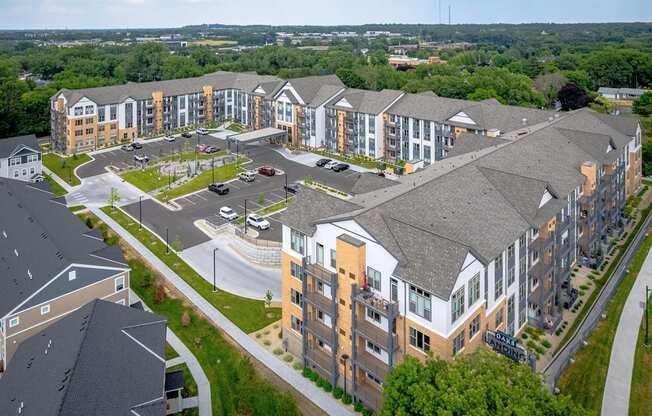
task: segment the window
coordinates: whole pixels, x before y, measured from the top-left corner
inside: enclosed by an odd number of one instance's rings
[[[370,341],[367,341],[366,346],[368,351],[377,355],[381,355],[381,350],[379,346],[375,344]]]
[[[87,128],[85,132],[87,136],[88,135],[92,135],[94,131],[94,129],[92,128]]]
[[[116,292],[124,289],[124,276],[122,276],[115,279],[115,290]]]
[[[20,322],[20,318],[18,317],[14,317],[9,320],[9,328],[12,328],[18,326]]]
[[[375,120],[374,115],[370,114],[369,116],[368,114],[368,133],[371,134],[375,134]]]
[[[503,293],[503,276],[502,259],[502,255],[497,257],[495,261],[495,288],[494,299],[499,298]]]
[[[76,119],[74,124],[75,126],[79,126],[83,125],[83,119]]]
[[[302,294],[292,288],[291,291],[291,302],[296,305],[300,307],[302,307]]]
[[[469,326],[469,337],[471,340],[474,336],[474,335],[478,333],[480,328],[480,315],[477,315],[471,322]]]
[[[291,276],[292,276],[300,280],[302,280],[302,274],[301,267],[298,263],[290,262],[290,268]]]
[[[390,286],[391,288],[390,293],[390,297],[391,301],[396,302],[398,302],[398,282],[396,279],[392,278],[390,280]]]
[[[116,120],[117,118],[117,106],[115,105],[111,105],[110,108],[110,120]]]
[[[409,311],[428,320],[431,320],[431,299],[430,294],[414,286],[410,286],[409,299]]]
[[[372,288],[378,291],[382,290],[381,289],[381,273],[370,267],[367,268],[367,273],[368,285]]]
[[[370,308],[367,308],[367,317],[374,321],[378,323],[381,323],[381,318],[380,314],[376,311]]]
[[[320,265],[324,266],[324,247],[321,243],[316,243],[316,262]]]
[[[14,157],[9,160],[9,166],[15,166],[21,164],[21,158],[19,157]]]
[[[304,234],[300,233],[300,232],[293,229],[291,229],[291,249],[303,255],[305,254],[305,238]]]
[[[85,124],[93,124],[94,121],[93,118],[88,118],[85,120]]]
[[[504,319],[503,315],[504,313],[502,308],[500,308],[496,313],[495,323],[495,327],[497,328],[501,325],[502,325]]]
[[[179,108],[180,110],[184,110],[186,107],[186,98],[185,96],[181,96],[180,98],[179,96]]]
[[[330,252],[330,265],[332,268],[336,268],[336,251],[335,249],[331,249]]]
[[[83,107],[79,106],[81,107],[75,107],[74,110],[74,114],[75,116],[79,116],[83,115]]]
[[[291,328],[296,331],[302,334],[303,334],[303,325],[301,320],[293,315],[291,315]]]
[[[458,318],[464,314],[465,306],[465,287],[463,286],[455,292],[452,296],[451,302],[452,308],[452,322],[454,323]]]
[[[92,105],[88,105],[86,106],[85,107],[85,114],[87,115],[94,114],[94,106]]]
[[[45,315],[49,313],[50,311],[50,304],[41,306],[40,311],[41,315]]]
[[[514,283],[515,277],[515,269],[514,265],[510,265],[508,269],[507,279],[508,281],[508,287],[512,285]]]
[[[419,331],[411,327],[409,328],[410,336],[410,345],[425,352],[430,351],[430,339],[428,335],[426,335]]]
[[[98,107],[98,122],[104,122],[105,120],[105,107]]]
[[[474,277],[470,279],[469,284],[469,308],[479,299],[480,295],[480,273],[477,273]]]
[[[515,248],[514,244],[513,244],[508,247],[508,259],[512,259],[514,256],[515,252]]]
[[[83,134],[83,130],[75,130],[74,136],[75,135],[77,137],[82,136]]]
[[[464,347],[465,337],[465,331],[463,330],[454,338],[453,343],[453,355],[455,355],[459,353]]]

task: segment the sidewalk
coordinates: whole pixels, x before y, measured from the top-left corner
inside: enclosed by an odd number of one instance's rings
[[[273,150],[278,153],[287,159],[297,163],[302,164],[309,167],[315,167],[315,164],[318,160],[326,158],[326,159],[330,159],[330,157],[321,155],[307,151],[301,151],[296,154],[291,154],[287,149],[283,148],[279,149],[277,148]],[[362,173],[369,172],[375,173],[378,170],[365,168],[348,162],[341,162],[349,164],[351,170]]]
[[[645,261],[629,294],[621,314],[611,351],[610,361],[604,391],[601,414],[605,416],[628,414],[631,383],[636,346],[641,321],[644,313],[645,295],[645,285],[652,286],[652,251],[649,251]]]
[[[93,207],[91,211],[101,219],[137,251],[152,265],[173,285],[182,293],[214,323],[250,354],[321,409],[328,415],[354,415],[330,395],[326,393],[310,381],[302,376],[301,373],[287,366],[276,357],[266,351],[245,333],[223,315],[166,265],[134,237],[111,218],[99,209]]]
[[[166,369],[178,364],[185,363],[192,375],[197,385],[198,389],[197,407],[199,407],[199,416],[212,416],[212,405],[210,384],[206,375],[195,356],[192,353],[174,333],[171,329],[167,328],[166,335],[166,340],[180,356],[166,362]],[[141,302],[145,310],[151,311],[145,303],[130,289],[130,299]]]

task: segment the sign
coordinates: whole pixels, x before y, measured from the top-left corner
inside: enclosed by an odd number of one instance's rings
[[[485,341],[494,351],[511,359],[514,361],[519,362],[528,363],[531,368],[534,372],[535,361],[534,356],[530,354],[526,348],[520,344],[516,338],[501,331],[496,331],[486,330],[485,335]]]

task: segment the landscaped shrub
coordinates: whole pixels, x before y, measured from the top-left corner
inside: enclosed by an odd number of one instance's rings
[[[291,354],[286,354],[283,358],[284,361],[290,363],[288,362],[292,362],[294,358],[293,357]]]
[[[330,393],[332,390],[333,389],[331,384],[329,382],[325,382],[323,388],[326,392]]]
[[[325,384],[327,383],[323,378],[319,377],[318,377],[316,381],[316,385],[321,388],[324,388]]]
[[[342,399],[341,399],[344,404],[348,405],[352,403],[352,397],[351,395],[347,393],[342,396]]]
[[[283,350],[282,349],[277,347],[273,350],[273,354],[278,356],[279,355],[283,354]]]
[[[338,387],[336,387],[333,391],[332,393],[334,398],[339,400],[340,399],[342,398],[343,392],[342,388]]]
[[[297,361],[298,362],[294,362],[293,367],[296,370],[301,370],[302,366],[302,364],[301,363]]]
[[[546,348],[550,348],[551,346],[551,344],[549,340],[545,339],[540,343]]]
[[[320,378],[320,376],[315,372],[313,372],[310,377],[310,378],[313,382],[317,383],[317,382]]]
[[[580,285],[579,288],[581,290],[588,290],[589,288],[588,286],[584,285]]]
[[[271,345],[271,341],[269,340],[264,340],[263,343],[265,346],[269,346]]]
[[[562,329],[557,329],[555,332],[556,336],[560,336],[562,332]]]
[[[373,416],[374,412],[370,409],[366,408],[362,410],[362,415],[365,416]]]
[[[521,336],[524,340],[528,338],[528,334],[527,333],[523,333]]]
[[[304,367],[302,373],[302,375],[306,378],[311,378],[312,372],[313,374],[312,370],[306,367]]]
[[[354,411],[358,412],[362,412],[364,409],[364,405],[360,402],[359,401],[354,404]]]

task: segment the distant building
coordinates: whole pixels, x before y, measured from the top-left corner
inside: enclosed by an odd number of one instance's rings
[[[603,97],[611,100],[624,101],[633,101],[639,98],[646,92],[651,90],[632,88],[619,88],[599,87],[598,94]]]
[[[397,69],[404,69],[413,68],[419,65],[426,64],[446,64],[447,62],[441,59],[437,56],[432,56],[427,59],[423,59],[415,58],[404,55],[391,55],[388,60],[389,65],[390,65]]]
[[[32,180],[36,177],[41,175],[42,171],[42,157],[36,136],[32,135],[22,136],[0,139],[0,177],[28,181]]]
[[[181,371],[166,374],[165,357],[166,320],[161,316],[133,308],[97,299],[90,302],[24,341],[16,352],[14,362],[0,380],[0,414],[30,416],[85,415],[135,415],[162,416],[180,411],[180,391],[183,385],[183,376]]]

